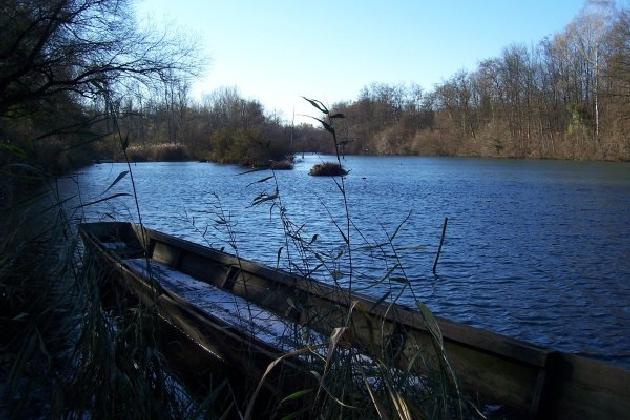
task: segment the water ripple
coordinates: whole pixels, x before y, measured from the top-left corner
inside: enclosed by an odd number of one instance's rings
[[[392,297],[404,290],[398,302],[413,306],[413,295],[427,303],[436,313],[455,321],[495,331],[554,349],[595,356],[630,368],[630,164],[454,159],[349,157],[346,164],[352,171],[346,181],[351,216],[360,232],[352,230],[354,287],[368,287],[364,292],[379,297],[390,291]],[[196,242],[229,248],[228,241],[236,239],[241,256],[276,266],[279,248],[283,256],[282,267],[294,269],[286,260],[285,236],[276,211],[270,215],[268,206],[248,207],[258,193],[272,190],[272,185],[248,183],[264,177],[260,172],[238,176],[240,168],[206,163],[148,163],[133,165],[144,222],[150,226]],[[309,156],[293,170],[276,173],[286,214],[301,228],[302,237],[309,239],[317,232],[316,248],[323,255],[332,256],[317,276],[331,282],[333,272],[340,284],[349,284],[347,252],[336,262],[333,257],[345,248],[330,215],[345,229],[343,200],[331,179],[311,178],[305,172],[321,157]],[[101,164],[80,170],[77,175],[84,203],[104,189],[124,167],[118,164]],[[121,200],[87,208],[85,216],[95,220],[134,219],[134,202]],[[388,245],[379,248],[411,211],[411,217],[399,231],[393,244],[412,289],[390,279],[377,284],[394,264],[394,250]],[[445,216],[450,218],[437,277],[430,272]],[[218,204],[212,193],[218,195],[224,216],[232,222],[230,232],[216,223]],[[116,186],[117,191],[131,191],[128,177]],[[306,259],[311,268],[320,263],[312,254]],[[290,249],[292,262],[300,261],[297,250]],[[65,187],[69,196],[76,187],[70,180]],[[391,276],[401,277],[400,268]]]

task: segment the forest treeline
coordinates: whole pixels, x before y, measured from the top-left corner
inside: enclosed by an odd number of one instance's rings
[[[628,8],[614,9],[609,6],[588,6],[560,33],[542,40],[533,46],[514,44],[505,48],[499,57],[485,59],[472,71],[462,70],[427,91],[417,84],[397,84],[375,83],[365,87],[355,100],[334,104],[331,108],[347,117],[338,125],[344,152],[349,154],[469,156],[576,159],[630,159],[630,14]],[[235,88],[223,88],[208,96],[200,103],[190,102],[186,83],[167,87],[163,96],[142,104],[129,98],[128,115],[138,114],[128,120],[128,129],[140,143],[176,143],[185,145],[194,156],[225,162],[277,159],[296,151],[315,151],[332,153],[335,149],[323,132],[308,125],[292,127],[275,116],[266,114],[259,101],[243,99]]]
[[[630,14],[628,9],[615,10],[599,7],[587,8],[560,33],[542,40],[533,47],[516,44],[506,47],[499,57],[482,60],[473,71],[461,70],[428,92],[416,85],[373,84],[363,89],[356,100],[335,105],[336,111],[346,114],[347,153],[372,154],[450,155],[530,158],[589,159],[630,159]]]
[[[200,100],[193,100],[189,87],[204,65],[197,48],[186,37],[168,30],[148,32],[134,21],[131,2],[124,0],[10,0],[2,2],[0,49],[0,164],[23,161],[38,162],[57,172],[98,159],[123,160],[122,148],[132,160],[170,160],[197,159],[255,164],[284,159],[299,151],[332,152],[334,148],[324,129],[305,124],[296,126],[265,109],[259,101],[242,97],[236,87],[221,88]],[[375,83],[363,89],[356,99],[334,104],[329,107],[347,118],[337,121],[337,132],[344,154],[472,156],[577,159],[630,159],[630,12],[628,8],[588,4],[563,31],[532,46],[514,44],[505,48],[499,57],[482,60],[474,70],[462,70],[429,89],[413,84]]]
[[[327,139],[323,131],[308,124],[292,125],[284,121],[276,114],[268,114],[259,100],[243,98],[236,87],[221,87],[198,103],[189,99],[189,84],[180,82],[167,85],[161,97],[152,97],[142,103],[142,96],[127,98],[123,105],[120,124],[133,140],[135,147],[130,148],[130,154],[138,160],[150,157],[153,149],[162,160],[181,160],[182,155],[192,159],[212,160],[223,163],[238,163],[250,165],[265,165],[269,160],[280,161],[290,158],[293,152],[305,150],[318,151]],[[159,153],[155,145],[169,146],[164,148],[172,153]],[[115,147],[109,153],[116,153]]]

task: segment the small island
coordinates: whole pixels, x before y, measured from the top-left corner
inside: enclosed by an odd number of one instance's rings
[[[309,171],[309,175],[319,177],[326,177],[345,176],[349,173],[341,164],[332,162],[322,162],[324,163],[315,164]]]

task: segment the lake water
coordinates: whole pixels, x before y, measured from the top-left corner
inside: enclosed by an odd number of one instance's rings
[[[234,242],[241,257],[293,270],[324,264],[314,275],[326,281],[337,281],[347,286],[352,272],[353,288],[390,300],[399,293],[398,302],[412,306],[415,298],[425,302],[435,313],[454,321],[488,329],[553,349],[589,355],[630,368],[630,164],[401,157],[347,157],[344,164],[351,171],[345,182],[350,217],[350,254],[337,227],[347,229],[342,193],[331,178],[310,178],[307,171],[313,164],[331,157],[308,156],[291,171],[276,171],[276,179],[256,183],[272,174],[268,170],[240,175],[241,167],[208,163],[144,163],[132,165],[143,223],[177,236],[234,252]],[[132,192],[129,176],[102,194],[126,166],[122,164],[97,164],[77,172],[73,178],[62,179],[64,195],[80,194],[73,202],[87,203],[120,192]],[[82,208],[81,217],[96,220],[138,220],[132,197],[123,197]],[[274,193],[277,182],[285,214],[312,250],[302,260],[284,231],[278,205],[270,209],[271,200],[251,208],[250,204],[262,192]],[[445,216],[449,221],[436,276],[431,271]],[[387,239],[408,216],[390,245]],[[407,277],[407,286],[400,278]]]

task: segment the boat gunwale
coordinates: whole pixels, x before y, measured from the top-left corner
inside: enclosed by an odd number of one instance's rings
[[[274,269],[264,264],[240,258],[235,255],[176,237],[150,228],[142,227],[149,238],[178,247],[224,265],[240,268],[249,273],[263,277],[272,282],[277,282],[289,287],[296,287],[305,292],[334,303],[349,306],[350,298],[358,309],[388,321],[428,333],[420,313],[406,306],[394,303],[390,305],[379,304],[370,296],[356,292],[349,294],[345,290],[280,269]],[[496,356],[538,368],[544,368],[549,354],[556,352],[500,334],[480,328],[456,323],[435,315],[445,341],[452,342]],[[130,224],[136,233],[140,233],[138,225]]]

